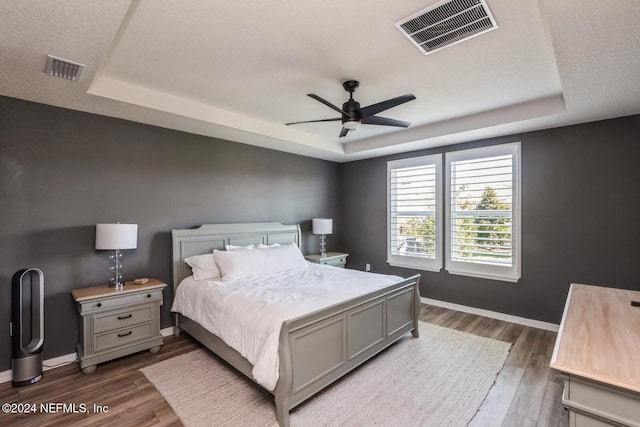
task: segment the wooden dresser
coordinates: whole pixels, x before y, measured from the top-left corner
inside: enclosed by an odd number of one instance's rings
[[[560,372],[564,380],[563,403],[569,411],[569,426],[631,426],[640,427],[640,307],[631,306],[631,300],[640,301],[640,292],[579,284],[571,284],[551,362],[550,367]]]

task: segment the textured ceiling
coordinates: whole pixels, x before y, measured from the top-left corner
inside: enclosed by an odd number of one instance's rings
[[[640,113],[640,39],[636,34],[640,5],[636,0],[539,0],[486,0],[499,28],[426,56],[405,39],[394,23],[436,2],[432,0],[305,1],[273,0],[267,2],[192,0],[178,2],[170,0],[85,0],[3,0],[0,5],[0,95],[8,96],[337,161],[345,161],[489,137]],[[362,83],[353,97],[364,106],[407,93],[413,93],[417,99],[379,115],[413,123],[408,129],[367,125],[339,139],[340,121],[286,126],[286,122],[338,117],[336,112],[305,95],[312,92],[339,106],[349,98],[341,82],[354,78]],[[88,65],[78,82],[62,80],[43,74],[47,53]]]

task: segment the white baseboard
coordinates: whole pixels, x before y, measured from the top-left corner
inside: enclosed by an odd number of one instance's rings
[[[160,332],[163,337],[172,336],[173,336],[174,331],[174,327],[172,325],[171,327],[165,328],[160,330]]]
[[[7,370],[9,371],[0,372],[0,384],[3,383],[10,381],[11,381],[12,377],[12,372],[11,370]]]
[[[556,332],[559,330],[559,325],[532,319],[486,310],[433,299],[421,297],[421,302],[427,304],[467,313],[509,322],[535,328]]]
[[[49,359],[43,361],[43,371],[45,371],[65,365],[76,362],[77,358],[76,352],[64,355]],[[0,372],[0,384],[12,380],[12,370],[8,370],[6,371]],[[160,332],[163,337],[172,336],[174,331],[174,327],[172,326],[167,328],[161,329]]]

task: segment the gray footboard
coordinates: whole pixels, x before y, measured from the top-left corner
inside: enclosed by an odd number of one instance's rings
[[[279,380],[274,393],[278,422],[282,427],[289,426],[289,410],[301,403],[387,347],[409,331],[418,338],[418,317],[420,309],[419,280],[420,276],[416,275],[383,290],[294,319],[285,321],[281,330],[279,347],[280,367]]]

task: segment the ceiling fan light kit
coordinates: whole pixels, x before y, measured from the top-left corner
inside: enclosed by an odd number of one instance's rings
[[[286,123],[286,125],[321,122],[336,121],[341,121],[343,126],[339,136],[341,138],[347,135],[349,131],[359,129],[361,124],[368,124],[399,127],[409,127],[411,123],[398,120],[377,116],[376,114],[410,101],[416,99],[414,95],[408,94],[393,98],[361,108],[359,103],[353,99],[353,93],[359,86],[359,82],[355,80],[348,80],[343,83],[343,87],[349,94],[349,100],[345,102],[341,108],[338,107],[315,94],[306,94],[310,97],[322,103],[337,112],[341,113],[341,117],[335,118],[305,121]]]
[[[343,123],[343,127],[349,130],[357,130],[360,126],[360,122],[359,122],[355,120],[351,120]]]

